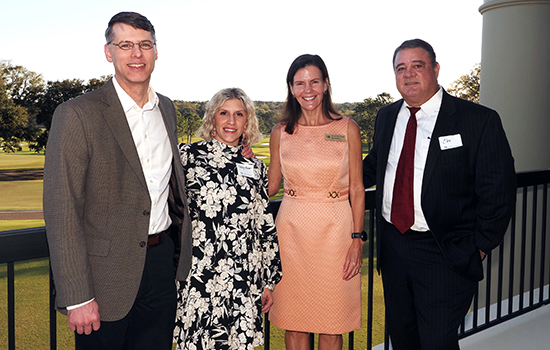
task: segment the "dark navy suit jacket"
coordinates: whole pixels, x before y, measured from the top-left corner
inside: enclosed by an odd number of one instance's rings
[[[513,157],[498,113],[486,107],[451,96],[444,91],[440,110],[431,139],[424,171],[421,198],[421,206],[429,227],[443,254],[450,267],[459,274],[471,280],[478,281],[484,278],[479,250],[487,253],[500,244],[506,231],[510,219],[516,196],[516,183]],[[369,154],[363,161],[363,173],[365,188],[376,185],[376,201],[378,228],[377,242],[380,246],[383,239],[381,210],[385,173],[391,143],[398,113],[404,100],[400,100],[392,104],[381,108],[376,119],[373,147]],[[461,136],[463,146],[444,150],[440,148],[439,137],[458,134]]]

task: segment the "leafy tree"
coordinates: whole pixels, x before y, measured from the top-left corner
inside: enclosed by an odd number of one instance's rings
[[[9,98],[5,87],[0,79],[0,147],[2,147],[5,152],[14,152],[19,149],[19,143],[28,138],[29,115],[27,112],[26,108],[17,105],[14,101]]]
[[[26,108],[29,115],[33,117],[39,112],[38,100],[43,93],[45,88],[45,84],[41,75],[37,73],[30,71],[22,66],[15,66],[9,61],[4,60],[0,62],[0,75],[4,81],[7,96],[17,105]]]
[[[476,64],[469,74],[463,75],[458,79],[452,83],[450,88],[446,90],[448,93],[457,97],[477,103],[479,103],[480,91],[480,76],[481,68],[480,64]]]
[[[38,123],[44,125],[45,129],[33,139],[29,147],[37,152],[45,149],[54,111],[60,104],[83,94],[94,90],[104,85],[109,80],[111,76],[110,75],[97,78],[93,78],[87,83],[80,79],[68,79],[61,81],[48,81],[44,92],[39,98],[38,103],[40,110],[36,117]]]
[[[190,143],[192,137],[200,127],[202,123],[202,119],[195,113],[189,112],[183,115],[178,111],[176,111],[177,115],[177,119],[178,135],[183,135],[185,142]]]
[[[39,110],[37,103],[39,96],[43,93],[44,83],[41,75],[30,71],[21,66],[15,66],[9,61],[2,60],[0,63],[0,96],[1,102],[0,111],[0,130],[1,144],[5,152],[12,152],[20,148],[18,144],[26,140],[30,141],[34,139],[38,131],[36,126],[35,117]]]
[[[263,133],[270,133],[273,127],[277,124],[280,119],[284,102],[274,102],[254,101],[255,107],[256,116],[259,122],[260,132]]]
[[[87,85],[86,86],[85,90],[86,92],[90,92],[97,89],[102,87],[112,76],[112,74],[108,75],[104,75],[99,78],[93,78],[89,80]]]
[[[393,97],[388,93],[383,92],[375,97],[377,98],[366,98],[363,102],[356,105],[351,116],[357,123],[360,129],[362,141],[366,143],[368,151],[372,146],[372,141],[374,133],[375,118],[379,109],[393,102]]]

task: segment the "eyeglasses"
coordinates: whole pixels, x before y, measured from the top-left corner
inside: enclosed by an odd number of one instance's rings
[[[140,49],[143,50],[152,50],[155,45],[155,43],[149,40],[144,40],[144,41],[133,43],[135,42],[127,41],[122,41],[118,43],[114,43],[110,42],[107,44],[111,44],[114,45],[118,47],[122,50],[132,50],[135,44],[139,45]]]

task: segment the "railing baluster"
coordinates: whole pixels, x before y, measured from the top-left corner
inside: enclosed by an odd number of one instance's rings
[[[367,349],[372,349],[373,337],[372,331],[373,321],[373,312],[374,304],[373,306],[374,274],[374,251],[376,242],[375,239],[375,210],[371,209],[369,212],[369,217],[368,256],[368,273],[367,308]]]
[[[485,280],[486,280],[485,284],[486,288],[485,299],[485,324],[489,324],[491,321],[490,317],[491,305],[491,288],[492,272],[491,265],[492,267],[491,261],[492,263],[492,254],[488,253],[485,260],[486,260],[486,275]],[[474,309],[477,310],[477,307]]]
[[[526,250],[527,228],[527,224],[526,220],[522,220],[521,243],[520,271],[519,284],[519,311],[522,311],[524,307],[525,279]],[[527,206],[528,192],[528,188],[526,185],[523,189],[522,217],[523,218],[527,218]]]
[[[509,273],[508,296],[508,306],[507,315],[511,315],[513,313],[514,281],[515,273],[514,269],[515,263],[515,248],[516,226],[516,217],[517,211],[515,206],[513,210],[511,222],[510,239],[510,252]]]
[[[534,304],[535,277],[536,248],[537,238],[536,230],[537,216],[537,202],[538,198],[537,193],[538,186],[533,186],[532,209],[532,215],[531,240],[531,250],[530,273],[529,296],[529,306],[535,305]]]
[[[504,261],[504,244],[499,245],[499,253],[498,272],[497,295],[497,310],[496,319],[500,319],[502,315],[502,303],[503,291]]]
[[[14,271],[14,262],[7,262],[7,289],[8,311],[8,350],[15,350],[15,304]]]
[[[549,289],[547,298],[544,298],[545,275],[546,259],[546,240],[547,226],[548,204],[548,184],[544,184],[542,189],[543,195],[543,200],[541,232],[542,237],[541,248],[541,270],[540,274],[541,302],[547,304],[550,299],[550,289]],[[548,280],[550,281],[550,277]]]
[[[49,311],[50,321],[50,350],[57,350],[57,315],[54,307],[55,303],[54,289],[53,276],[51,272],[51,261],[49,264],[50,268],[49,285],[49,302],[51,307]]]

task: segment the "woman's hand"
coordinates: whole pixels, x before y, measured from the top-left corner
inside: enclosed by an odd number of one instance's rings
[[[242,148],[242,155],[246,158],[255,158],[255,154],[252,149],[249,145],[244,145]]]
[[[349,248],[346,257],[344,265],[344,272],[343,279],[346,281],[361,273],[361,266],[363,262],[362,256],[362,252],[364,243],[360,238],[352,239],[352,243]]]
[[[269,288],[264,288],[263,294],[262,297],[262,311],[263,313],[267,313],[270,309],[273,304],[273,295],[272,290],[268,289]]]

